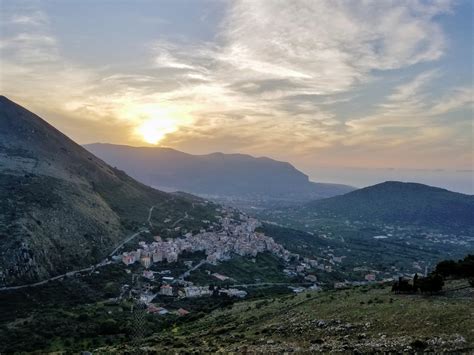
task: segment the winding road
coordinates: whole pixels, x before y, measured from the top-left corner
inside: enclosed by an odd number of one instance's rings
[[[152,215],[152,213],[154,209],[157,206],[152,206],[149,211],[147,222],[150,228],[153,228],[153,225],[151,221]]]
[[[92,271],[98,268],[106,266],[112,263],[108,258],[114,256],[124,245],[132,240],[142,234],[150,231],[146,228],[142,228],[141,230],[128,237],[123,241],[104,259],[100,262],[94,265],[78,270],[72,271],[43,280],[35,283],[28,284],[16,286],[2,287],[0,288],[0,292],[3,291],[17,290],[25,288],[41,286],[49,282],[61,279],[65,277],[71,277],[84,272]],[[149,211],[147,222],[151,227],[151,220],[152,212],[155,207],[156,206],[152,206]]]
[[[187,212],[185,212],[185,215],[181,218],[175,221],[171,226],[171,228],[175,227],[177,224],[183,220],[188,218],[189,217]]]
[[[199,263],[192,267],[177,278],[182,279],[183,279],[189,276],[191,272],[197,269],[208,262],[204,259],[199,262]]]
[[[126,239],[113,250],[108,256],[109,257],[111,257],[127,243],[134,239],[135,238],[139,235],[143,233],[149,232],[148,229],[143,229],[138,232],[132,235]],[[107,260],[106,258],[105,260]]]
[[[244,288],[249,287],[253,287],[272,286],[309,286],[313,284],[311,283],[276,283],[266,282],[264,283],[242,284],[230,285],[233,287],[242,287]]]

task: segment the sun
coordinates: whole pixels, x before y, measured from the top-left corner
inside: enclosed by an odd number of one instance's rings
[[[178,128],[175,120],[165,117],[160,117],[158,118],[154,118],[143,121],[136,129],[136,133],[147,143],[155,145],[159,143],[167,134],[175,132]]]

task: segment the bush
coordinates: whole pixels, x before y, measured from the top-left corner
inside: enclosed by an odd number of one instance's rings
[[[427,343],[421,340],[414,340],[410,345],[416,350],[422,350],[426,348],[427,347]]]
[[[444,277],[465,278],[469,278],[474,277],[474,255],[468,255],[463,259],[458,261],[448,260],[440,262],[436,267],[436,273]]]
[[[108,319],[99,323],[99,333],[102,334],[108,335],[109,334],[116,334],[120,332],[120,329],[116,321],[112,319]]]

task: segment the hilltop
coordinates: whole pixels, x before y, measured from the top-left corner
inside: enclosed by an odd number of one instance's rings
[[[308,176],[303,173],[287,162],[278,161],[265,157],[255,157],[248,155],[215,153],[204,155],[192,155],[169,148],[153,147],[136,147],[108,144],[91,144],[84,147],[110,164],[123,170],[141,182],[167,190],[179,190],[202,195],[255,201],[262,200],[283,201],[291,203],[334,196],[354,190],[354,188],[345,185],[316,183],[309,180]]]
[[[67,137],[38,116],[4,97],[0,98],[0,285],[18,284],[40,280],[56,274],[73,270],[97,262],[129,235],[143,229],[148,217],[158,227],[164,218],[175,219],[182,218],[188,211],[189,221],[195,216],[194,222],[189,222],[191,228],[203,218],[211,219],[214,211],[201,201],[196,203],[196,198],[168,194],[151,188],[134,180],[123,172],[110,166]],[[154,205],[153,215],[148,214]]]
[[[443,189],[416,183],[409,183],[390,181],[354,191],[347,194],[326,199],[313,201],[302,208],[301,212],[321,217],[325,217],[363,221],[373,221],[394,224],[447,227],[452,228],[474,228],[474,196],[453,192]]]

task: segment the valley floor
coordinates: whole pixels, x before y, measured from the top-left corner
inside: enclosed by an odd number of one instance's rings
[[[467,352],[474,351],[474,289],[468,288],[457,291],[448,291],[441,295],[415,295],[393,294],[386,285],[319,292],[307,292],[296,295],[287,295],[259,300],[239,302],[228,308],[216,310],[199,319],[179,325],[143,340],[140,347],[143,351],[156,352],[186,352],[191,351],[214,352],[268,352],[349,351],[363,353],[375,351],[458,351]],[[105,351],[126,352],[132,350],[127,344],[119,347],[100,349]],[[464,284],[449,282],[446,289],[457,289]]]

